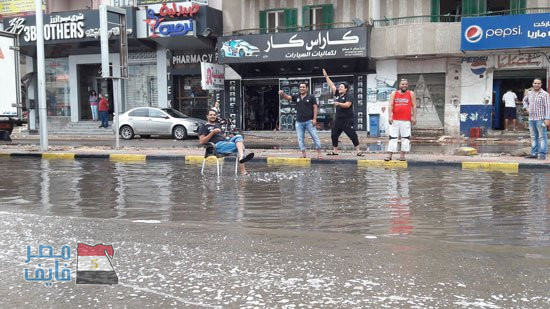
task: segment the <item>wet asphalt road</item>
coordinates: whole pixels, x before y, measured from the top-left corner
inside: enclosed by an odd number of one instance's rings
[[[0,165],[3,180],[0,184],[0,261],[1,297],[12,307],[175,307],[362,308],[366,307],[409,308],[449,307],[470,308],[550,307],[550,247],[550,211],[549,176],[542,172],[507,173],[424,168],[405,170],[327,166],[313,168],[249,166],[250,175],[245,177],[224,176],[218,180],[212,169],[200,177],[199,167],[175,162],[120,163],[101,160],[56,161],[12,158],[1,158]],[[76,285],[77,243],[113,245],[115,252],[111,263],[119,278],[118,285]],[[36,253],[38,245],[51,245],[57,254],[63,245],[71,246],[72,254],[67,266],[73,275],[70,282],[54,281],[52,286],[25,280],[24,269],[51,268],[54,258],[38,258],[25,264],[27,245]]]
[[[457,244],[420,238],[378,237],[340,233],[278,229],[245,228],[228,224],[182,222],[140,223],[131,220],[71,218],[9,213],[2,212],[1,268],[0,273],[3,282],[0,293],[10,307],[122,307],[206,307],[266,307],[297,308],[341,307],[432,308],[452,307],[473,308],[542,308],[550,306],[548,274],[549,263],[548,248],[466,244]],[[72,282],[55,283],[50,288],[39,282],[24,282],[23,275],[26,245],[51,244],[56,250],[67,243],[74,248],[78,242],[114,244],[115,250],[113,265],[121,283],[112,286],[90,285],[76,285]],[[74,260],[69,267],[75,268]]]

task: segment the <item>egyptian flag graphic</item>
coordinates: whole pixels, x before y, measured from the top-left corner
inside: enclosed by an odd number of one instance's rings
[[[106,284],[110,285],[114,284],[118,284],[118,277],[111,263],[114,253],[113,245],[108,245],[98,244],[94,246],[87,245],[82,243],[78,243],[77,252],[77,269],[76,284]]]

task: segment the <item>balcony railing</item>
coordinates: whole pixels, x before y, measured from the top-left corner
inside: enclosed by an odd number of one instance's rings
[[[339,28],[345,28],[363,26],[368,23],[365,21],[361,23],[353,22],[344,22],[324,24],[320,24],[304,26],[281,27],[273,28],[253,28],[236,30],[229,32],[224,33],[224,35],[237,35],[260,34],[282,32],[296,32],[314,30],[330,29]]]
[[[382,27],[406,24],[413,24],[433,22],[460,22],[462,17],[496,16],[503,15],[530,14],[550,12],[550,7],[541,7],[539,8],[535,8],[515,9],[500,11],[490,11],[478,14],[462,15],[453,15],[449,14],[439,15],[431,15],[411,16],[392,18],[386,18],[378,20],[374,20],[373,23],[374,27]]]

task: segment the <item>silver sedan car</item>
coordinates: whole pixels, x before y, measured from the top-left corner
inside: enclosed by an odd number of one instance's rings
[[[169,135],[178,140],[182,140],[190,136],[197,136],[196,130],[200,124],[204,124],[207,121],[190,117],[176,110],[169,108],[138,107],[130,110],[125,113],[120,115],[119,120],[120,124],[119,131],[122,138],[127,140],[132,139],[136,134],[146,138],[152,135]]]

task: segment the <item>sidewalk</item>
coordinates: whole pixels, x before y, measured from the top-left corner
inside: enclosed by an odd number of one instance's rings
[[[308,166],[320,164],[353,164],[359,166],[368,166],[394,168],[405,168],[418,166],[431,167],[441,166],[510,171],[516,172],[520,169],[549,169],[550,165],[548,160],[538,160],[499,154],[482,154],[470,156],[465,156],[441,154],[408,154],[406,162],[396,160],[388,162],[384,161],[386,154],[382,152],[375,152],[367,153],[365,157],[357,157],[353,151],[341,151],[339,156],[327,156],[324,150],[321,159],[315,158],[316,152],[308,149],[308,155],[313,157],[302,159],[298,150],[254,149],[256,155],[252,162],[276,165],[289,165]],[[117,161],[141,162],[159,160],[174,160],[183,161],[187,164],[201,164],[203,159],[204,149],[200,147],[173,148],[135,147],[123,147],[116,149],[109,147],[86,147],[52,146],[47,153],[41,153],[38,145],[3,145],[0,149],[0,157],[29,157],[49,159],[88,159],[93,158]],[[232,162],[233,158],[227,158],[228,162]]]

